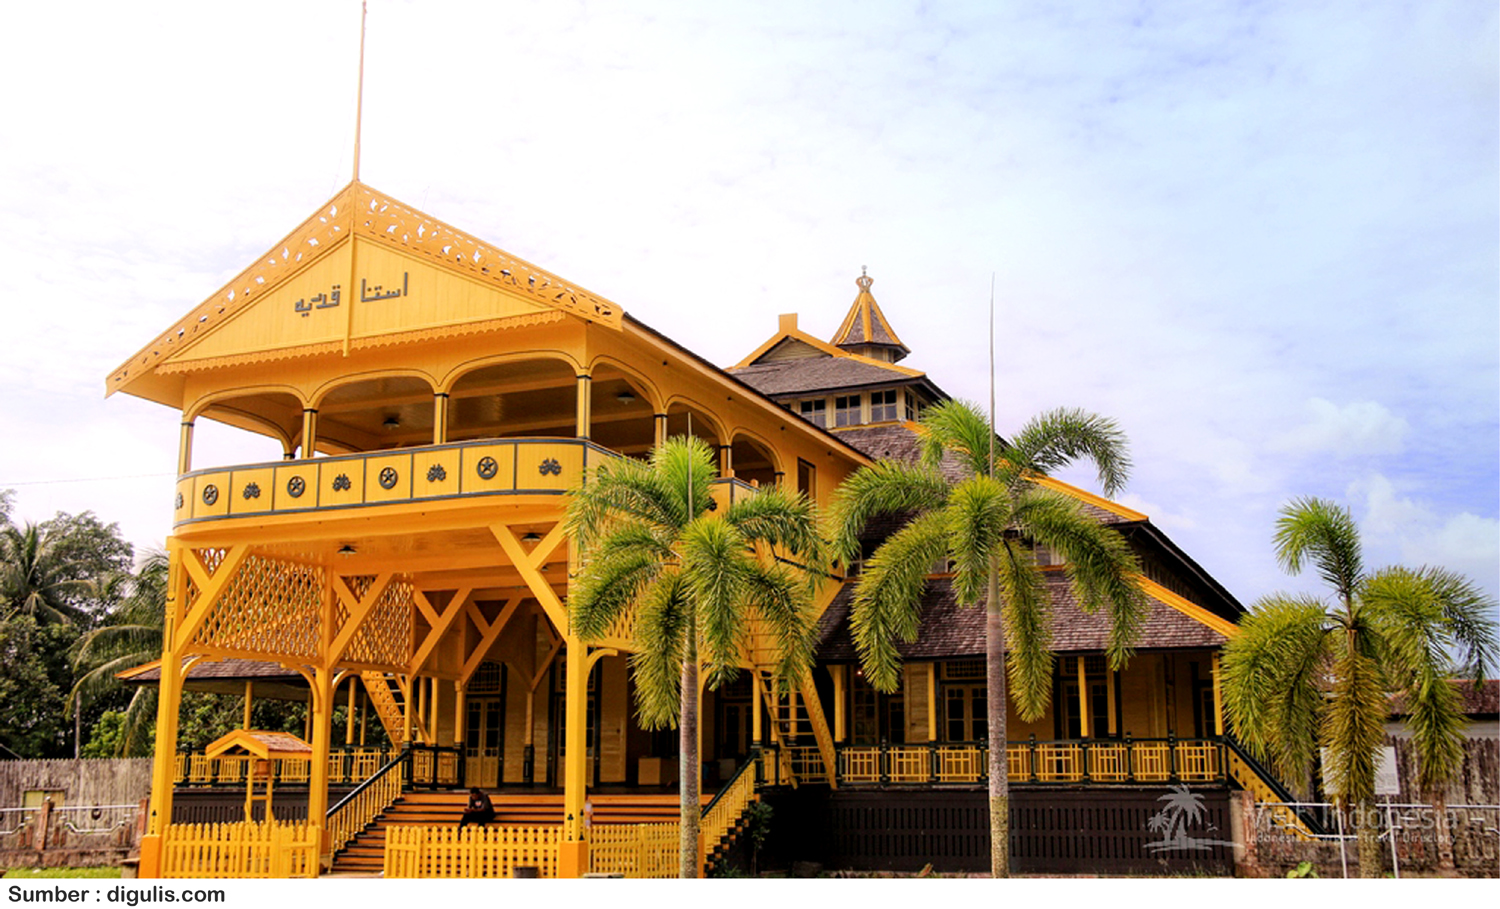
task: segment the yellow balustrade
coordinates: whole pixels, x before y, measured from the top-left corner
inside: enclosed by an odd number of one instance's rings
[[[304,823],[282,823],[273,821],[224,824],[168,824],[163,831],[161,875],[167,878],[271,878],[316,877],[319,867],[318,828]]]
[[[1123,782],[1130,780],[1130,771],[1127,745],[1120,744],[1091,744],[1088,749],[1088,772],[1090,780],[1101,782]]]
[[[976,782],[983,778],[986,771],[987,749],[971,746],[938,746],[938,781],[948,783],[967,783]]]
[[[847,783],[871,783],[880,781],[881,776],[879,748],[874,747],[843,747],[839,754],[841,778]]]
[[[174,527],[214,519],[506,494],[518,495],[565,494],[583,470],[622,456],[583,439],[537,438],[529,439],[495,439],[330,457],[210,468],[182,475],[177,482]],[[714,485],[716,500],[727,502],[755,491],[745,484],[725,481]]]
[[[889,781],[895,783],[926,782],[932,777],[931,756],[929,749],[924,746],[892,746],[887,750],[889,766]]]
[[[1011,745],[1007,749],[1007,771],[1010,782],[1029,782],[1034,781],[1034,771],[1031,752],[1028,747]]]
[[[732,783],[714,802],[711,809],[702,816],[699,829],[709,849],[713,848],[730,830],[743,814],[747,806],[758,798],[755,788],[755,774],[749,770],[740,774]],[[596,835],[601,828],[595,827]]]
[[[1171,780],[1171,755],[1168,743],[1156,742],[1133,743],[1131,751],[1132,769],[1136,780],[1144,782],[1163,782]]]
[[[244,755],[222,755],[211,758],[203,754],[179,754],[176,758],[175,784],[196,785],[225,785],[242,784],[246,779],[251,757]],[[351,752],[337,751],[329,754],[329,779],[331,783],[356,784],[368,779],[383,766],[397,756],[397,750],[362,748]],[[303,758],[273,761],[273,780],[277,783],[306,783],[310,777],[311,762]],[[450,776],[456,773],[456,756],[447,770]]]
[[[1083,748],[1076,744],[1050,742],[1037,744],[1035,748],[1036,778],[1038,782],[1077,782],[1083,780]]]
[[[461,831],[452,826],[393,826],[386,829],[385,878],[510,878],[517,866],[537,867],[542,878],[556,878],[558,869],[558,856],[562,827],[554,825],[526,827],[504,826],[468,827]]]
[[[675,823],[594,826],[590,835],[590,872],[598,874],[621,874],[628,878],[677,878],[680,868],[680,827]],[[753,780],[754,774],[745,774]],[[706,838],[707,843],[716,841]]]
[[[1223,771],[1220,765],[1220,750],[1214,742],[1182,742],[1177,744],[1177,779],[1187,782],[1198,782],[1218,780],[1222,777]]]

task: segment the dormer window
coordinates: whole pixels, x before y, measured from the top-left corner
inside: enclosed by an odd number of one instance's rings
[[[893,421],[898,420],[897,403],[897,390],[892,390],[872,392],[871,399],[870,420],[874,423]]]
[[[822,399],[800,401],[800,413],[802,417],[817,426],[827,429],[826,410],[826,400]]]
[[[863,422],[861,411],[862,402],[860,394],[846,396],[838,396],[835,400],[835,427],[842,427],[858,425]]]

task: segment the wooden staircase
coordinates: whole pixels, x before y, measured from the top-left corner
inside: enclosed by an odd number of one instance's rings
[[[377,671],[361,671],[360,677],[387,736],[398,750],[405,744],[404,723],[405,705],[409,693],[410,679]],[[413,730],[418,742],[432,741],[422,727],[419,718],[413,716]]]
[[[465,789],[451,792],[407,792],[333,858],[333,873],[369,874],[382,872],[384,865],[386,828],[393,825],[428,826],[457,826],[469,796]],[[593,825],[656,823],[675,823],[679,818],[679,800],[677,795],[633,794],[609,795],[599,794],[588,797],[593,806],[592,821]],[[563,795],[555,793],[490,794],[496,813],[495,825],[518,826],[560,825],[563,818]],[[705,795],[701,802],[706,806],[713,798]]]
[[[783,769],[793,787],[806,780],[799,780],[794,763],[785,759],[788,749],[804,745],[809,734],[816,744],[821,759],[822,779],[818,780],[836,789],[836,756],[831,733],[823,713],[810,672],[791,683],[779,684],[768,669],[761,668],[756,670],[755,685],[765,702],[771,721],[772,740],[781,750]]]

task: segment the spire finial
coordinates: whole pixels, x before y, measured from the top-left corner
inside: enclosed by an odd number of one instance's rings
[[[867,274],[867,266],[861,266],[861,275],[856,281],[857,286],[863,291],[868,291],[873,283],[873,279],[869,278]]]

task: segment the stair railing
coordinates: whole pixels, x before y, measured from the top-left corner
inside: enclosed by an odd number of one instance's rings
[[[711,853],[740,819],[749,804],[757,799],[757,768],[761,760],[759,749],[753,749],[751,755],[737,769],[731,778],[718,792],[703,811],[700,828],[707,851]]]
[[[410,750],[404,750],[328,810],[325,824],[330,840],[331,852],[336,853],[343,848],[399,799],[403,790],[403,765],[410,762]]]
[[[1293,804],[1299,801],[1295,795],[1283,785],[1277,777],[1252,756],[1245,747],[1228,733],[1221,738],[1229,753],[1238,758],[1266,789],[1284,804]],[[1294,811],[1295,819],[1310,833],[1320,836],[1326,836],[1329,832],[1324,824],[1311,812],[1301,808],[1280,809]],[[1261,793],[1256,793],[1258,800],[1265,801]],[[1242,786],[1246,781],[1240,780]]]

